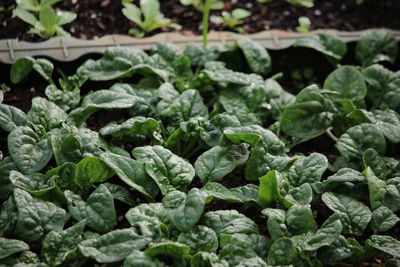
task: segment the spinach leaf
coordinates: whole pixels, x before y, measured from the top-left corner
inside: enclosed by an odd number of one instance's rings
[[[358,236],[362,235],[364,231],[371,219],[372,214],[368,207],[364,205],[364,204],[344,195],[339,194],[335,194],[331,192],[327,192],[322,195],[322,199],[325,204],[338,215],[339,219],[343,226],[343,232],[349,234],[353,234]]]
[[[128,229],[117,230],[109,232],[97,238],[89,239],[84,241],[80,243],[79,248],[80,251],[84,256],[93,258],[100,263],[108,263],[117,262],[125,259],[131,253],[136,250],[141,250],[149,244],[151,240],[148,238],[138,235],[133,229],[127,228]]]
[[[20,171],[26,174],[37,172],[43,169],[47,164],[50,160],[53,155],[50,143],[49,136],[41,137],[37,134],[29,127],[24,126],[15,128],[7,137],[8,147],[11,156],[14,162]]]
[[[86,202],[79,196],[70,191],[65,191],[65,196],[68,201],[68,208],[72,215],[75,220],[79,221],[86,220],[86,224],[90,227],[96,231],[103,233],[108,232],[113,229],[116,224],[116,213],[113,199],[111,194],[105,185],[101,184],[96,190],[91,193]]]
[[[205,205],[205,194],[195,187],[194,189],[190,190],[187,195],[179,191],[173,191],[167,194],[163,199],[163,204],[167,211],[167,215],[169,219],[174,225],[177,229],[183,232],[187,232],[194,227],[200,219],[203,213]]]
[[[357,44],[356,51],[356,58],[361,62],[363,66],[366,66],[383,61],[388,61],[394,63],[397,56],[398,48],[397,43],[393,35],[386,31],[368,31],[362,35],[360,40]]]
[[[216,146],[205,152],[199,156],[194,165],[197,176],[200,177],[203,184],[210,182],[218,181],[231,172],[238,166],[242,165],[247,161],[249,154],[246,146],[242,144],[238,145],[233,145],[226,147]]]
[[[143,147],[137,147],[132,152],[133,155],[139,162],[144,163],[144,168],[146,172],[158,185],[163,195],[167,194],[167,193],[176,189],[183,190],[190,184],[195,174],[195,171],[193,167],[190,163],[161,146],[147,146]]]

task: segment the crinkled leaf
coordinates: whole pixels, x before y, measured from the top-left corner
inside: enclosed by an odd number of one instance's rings
[[[52,231],[46,235],[43,241],[42,248],[42,253],[46,259],[47,262],[52,265],[60,265],[75,253],[81,240],[81,235],[83,232],[85,225],[85,221],[82,221],[63,231]]]
[[[42,138],[34,132],[31,128],[27,127],[17,127],[8,135],[7,139],[8,143],[8,147],[10,154],[18,168],[22,172],[26,174],[37,172],[43,169],[47,164],[50,160],[53,155],[49,138],[46,136]]]
[[[384,206],[381,206],[373,211],[372,214],[372,218],[370,224],[371,227],[375,234],[376,233],[385,232],[389,230],[397,224],[400,220],[400,218],[395,215],[390,209]]]
[[[296,161],[290,168],[287,175],[288,179],[293,186],[299,186],[305,183],[310,183],[310,184],[319,182],[323,174],[328,167],[328,162],[327,158],[323,155],[319,153],[313,153],[307,157],[302,158]]]
[[[345,132],[339,139],[335,146],[344,157],[348,160],[360,160],[363,154],[368,148],[372,148],[376,150],[380,155],[384,154],[386,150],[386,142],[384,137],[382,133],[377,126],[372,124],[364,123],[359,125],[352,127]]]
[[[75,220],[80,221],[86,219],[86,225],[99,232],[104,233],[109,231],[113,229],[117,222],[116,219],[116,213],[113,199],[111,194],[105,185],[101,184],[96,190],[91,193],[86,202],[82,200],[80,196],[75,194],[70,191],[65,191],[65,196],[68,201],[68,208]]]
[[[139,161],[144,163],[146,173],[155,181],[164,195],[175,189],[184,190],[191,182],[195,174],[195,171],[193,167],[190,163],[161,146],[146,146],[144,147],[137,147],[132,152],[133,156]]]
[[[13,184],[15,186],[29,192],[31,194],[38,197],[52,190],[55,186],[54,178],[48,178],[47,176],[40,173],[34,173],[29,175],[25,175],[17,171],[12,170],[9,176],[10,180]]]
[[[201,180],[203,184],[209,182],[218,181],[231,172],[238,166],[244,164],[247,160],[249,156],[249,152],[245,145],[233,145],[226,147],[216,146],[205,152],[199,156],[194,165],[195,167],[196,174]]]
[[[4,104],[0,104],[0,128],[6,132],[10,132],[19,126],[25,126],[26,124],[26,114],[21,110],[13,106],[8,105]]]
[[[368,207],[361,202],[341,194],[335,194],[331,192],[327,192],[322,195],[322,199],[325,204],[338,215],[341,222],[343,226],[343,232],[349,234],[353,234],[358,236],[362,235],[369,222],[371,219],[371,212]]]
[[[243,52],[250,68],[253,72],[257,74],[264,75],[268,73],[271,67],[271,58],[268,52],[264,47],[252,40],[248,38],[242,38],[237,41],[238,46]]]
[[[2,237],[0,237],[0,259],[3,259],[11,255],[24,251],[29,250],[29,245],[24,242],[20,240],[13,239],[9,239]]]
[[[383,252],[391,255],[397,258],[400,258],[400,241],[390,236],[378,235],[372,235],[366,242],[368,245],[373,247]]]
[[[248,234],[255,233],[253,234],[258,234],[259,230],[257,225],[250,219],[235,210],[221,210],[217,211],[211,211],[204,214],[202,218],[202,224],[214,230],[218,235],[222,233],[231,234],[239,233]]]
[[[394,63],[397,56],[398,48],[397,42],[392,34],[386,31],[368,31],[362,35],[360,40],[357,44],[356,51],[356,58],[361,62],[363,66],[366,66],[383,61],[388,61]]]
[[[159,190],[157,184],[146,174],[145,170],[144,163],[134,160],[130,158],[111,153],[102,153],[101,158],[116,174],[119,178],[131,187],[150,198],[154,198],[157,194]]]
[[[81,252],[84,256],[93,258],[100,263],[108,263],[117,262],[123,260],[130,254],[134,251],[143,249],[146,245],[150,243],[151,239],[138,235],[133,229],[129,228],[128,229],[116,230],[103,235],[97,238],[91,239],[86,240],[80,243],[79,248]]]
[[[205,205],[205,201],[206,195],[197,188],[193,188],[193,189],[189,191],[187,195],[179,191],[173,191],[167,194],[163,199],[163,204],[167,211],[167,215],[169,219],[174,225],[177,229],[181,231],[186,232],[193,228],[197,223],[200,219],[203,213]]]
[[[272,244],[272,245],[269,251],[268,256],[268,264],[270,264],[274,266],[281,265],[289,265],[293,263],[297,257],[297,252],[295,247],[294,244],[291,239],[287,238],[282,238],[277,240]]]
[[[215,232],[211,229],[205,226],[197,225],[192,229],[188,232],[184,233],[181,233],[178,237],[177,241],[181,243],[189,246],[193,252],[198,252],[202,251],[207,252],[216,252],[218,245],[218,238]]]

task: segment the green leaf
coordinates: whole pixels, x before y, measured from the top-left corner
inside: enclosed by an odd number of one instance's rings
[[[368,186],[369,191],[369,195],[370,205],[371,209],[374,210],[382,206],[385,198],[386,190],[386,185],[385,181],[382,180],[375,176],[375,175],[370,168],[367,168],[363,173],[363,174],[366,178]]]
[[[17,84],[27,77],[32,70],[33,69],[34,59],[30,57],[25,57],[18,59],[12,66],[10,73],[10,79],[13,84]]]
[[[333,215],[327,219],[322,225],[318,231],[313,234],[305,241],[304,245],[304,249],[308,251],[314,251],[322,247],[331,245],[333,243],[338,239],[342,231],[342,224],[340,220],[337,215]]]
[[[376,176],[381,178],[382,180],[386,180],[392,177],[395,177],[400,175],[400,165],[399,161],[393,158],[385,157],[380,156],[377,151],[373,149],[369,149],[367,150],[366,150],[363,156],[363,162],[365,167],[369,167],[375,174]]]
[[[226,188],[226,187],[219,183],[215,182],[208,182],[208,183],[204,185],[201,189],[202,192],[205,193],[206,197],[206,203],[208,203],[214,199],[212,198],[216,198],[230,202],[237,202],[242,203],[246,201],[247,199],[244,195],[239,192],[235,192]]]
[[[155,243],[150,245],[150,247],[145,250],[144,253],[149,256],[151,257],[164,256],[168,256],[172,258],[173,260],[173,266],[186,266],[185,262],[185,258],[189,256],[190,248],[189,246],[177,242],[167,241],[165,242]]]
[[[272,244],[272,245],[269,251],[268,256],[268,264],[275,266],[280,265],[289,265],[293,263],[297,257],[297,252],[294,244],[291,239],[287,238],[282,238],[277,240]]]
[[[144,147],[137,147],[132,152],[133,156],[139,161],[144,163],[145,171],[157,184],[164,195],[175,189],[180,190],[184,190],[191,182],[195,174],[195,171],[193,167],[190,163],[169,151],[161,146],[146,146]]]
[[[113,176],[114,172],[104,161],[99,158],[95,157],[87,157],[79,162],[76,166],[75,174],[73,178],[76,184],[83,189],[90,188],[91,185],[95,183],[101,183],[107,180]]]
[[[288,179],[292,185],[298,187],[305,183],[309,183],[311,184],[316,183],[320,181],[323,174],[328,167],[328,162],[327,158],[323,155],[319,153],[313,153],[307,157],[301,158],[295,162],[290,168],[287,175]]]
[[[0,192],[0,199],[3,200],[7,199],[13,188],[14,187],[9,178],[10,171],[17,170],[17,168],[11,157],[4,157],[0,162],[0,185],[1,183]]]
[[[134,189],[138,191],[146,196],[150,198],[154,198],[157,194],[159,190],[157,184],[146,174],[145,170],[144,163],[134,160],[130,158],[111,153],[102,153],[101,158],[116,174],[120,179]]]
[[[372,235],[366,242],[368,245],[381,251],[381,252],[389,254],[397,258],[400,258],[400,241],[394,238],[389,236],[379,235]]]
[[[276,156],[266,153],[265,152],[265,148],[262,147],[262,145],[257,145],[253,150],[249,159],[246,165],[245,172],[245,179],[252,181],[256,180],[267,173],[272,170],[276,170],[280,172],[286,172],[292,165],[297,159],[296,158],[292,158],[285,156]]]
[[[284,143],[275,135],[272,131],[265,129],[258,125],[247,125],[249,126],[237,127],[231,128],[231,127],[224,130],[224,136],[232,142],[237,144],[244,142],[249,144],[255,148],[257,144],[265,148],[265,152],[269,153],[273,155],[284,155],[285,147]]]
[[[281,185],[283,182],[283,178],[279,172],[274,170],[271,170],[265,175],[259,178],[260,182],[259,190],[258,194],[259,202],[261,206],[266,207],[270,204],[275,201],[279,201],[283,205],[288,208],[294,205],[290,201],[284,198],[281,194]]]
[[[144,252],[136,250],[137,251],[133,251],[128,257],[127,256],[124,262],[124,267],[134,267],[138,266],[149,267],[162,267],[165,265],[157,259],[146,255]]]
[[[337,60],[341,60],[347,51],[347,45],[336,36],[331,34],[323,33],[319,33],[301,39],[295,42],[294,47],[304,47],[317,50],[317,51],[322,53]]]
[[[158,239],[164,236],[164,232],[168,233],[167,224],[170,224],[169,220],[167,217],[167,211],[161,203],[151,203],[149,204],[141,204],[131,209],[127,212],[125,216],[128,221],[132,226],[137,228],[143,236],[150,237],[154,239]]]
[[[295,204],[289,208],[286,213],[286,225],[287,225],[290,232],[297,235],[298,234],[304,234],[308,232],[313,227],[314,223],[312,212],[309,206],[303,205]]]
[[[136,205],[134,200],[128,189],[120,185],[108,183],[104,183],[104,184],[110,192],[114,200],[118,200],[130,206],[134,206]]]
[[[192,229],[188,232],[184,233],[181,233],[178,237],[177,241],[183,244],[190,246],[192,252],[198,252],[202,251],[207,252],[216,252],[218,245],[218,238],[215,232],[211,229],[205,226],[197,225]]]
[[[54,85],[50,85],[45,89],[45,93],[49,100],[54,103],[58,106],[65,111],[67,111],[73,108],[76,108],[79,104],[81,99],[80,92],[79,88],[75,88],[69,91],[64,91],[59,89]]]
[[[384,137],[378,127],[372,124],[364,123],[359,125],[352,127],[345,132],[339,139],[335,146],[344,157],[348,160],[360,160],[363,154],[368,148],[372,148],[376,150],[380,155],[384,154],[386,150],[386,142]]]
[[[387,139],[391,141],[391,142],[398,143],[400,142],[400,125],[399,114],[392,110],[387,110],[383,111],[379,110],[375,110],[373,113],[375,121],[375,125],[380,129]]]
[[[9,239],[2,237],[0,237],[0,259],[3,259],[8,257],[9,256],[20,252],[29,250],[29,245],[22,241],[14,239]]]
[[[362,72],[367,83],[368,87],[368,92],[367,97],[373,102],[375,107],[379,107],[382,110],[386,108],[395,109],[399,106],[400,102],[399,91],[400,77],[398,72],[394,73],[380,65],[375,64],[365,68]]]
[[[197,90],[188,90],[184,92],[180,95],[176,95],[177,92],[172,93],[174,89],[171,84],[164,84],[159,88],[159,92],[161,100],[157,106],[157,110],[161,116],[167,118],[172,125],[177,126],[181,122],[187,122],[192,119],[192,120],[201,119],[208,119],[208,115],[209,116],[207,107],[204,105],[203,100],[200,94]]]
[[[20,171],[26,174],[37,172],[43,169],[47,164],[50,160],[53,154],[48,136],[42,138],[34,132],[31,128],[27,127],[17,127],[8,135],[7,139],[9,152],[13,160]]]
[[[52,265],[60,265],[72,256],[76,251],[81,240],[81,235],[83,232],[85,225],[85,221],[82,221],[63,231],[52,231],[46,235],[43,241],[42,246],[42,253],[46,259],[47,262]]]
[[[333,91],[338,93],[341,98],[345,98],[353,100],[363,100],[367,93],[367,88],[363,76],[360,71],[358,71],[355,67],[349,66],[342,66],[331,73],[325,80],[323,88]]]
[[[44,28],[48,37],[51,37],[56,31],[56,27],[59,20],[59,18],[54,10],[54,9],[49,6],[46,5],[40,8],[39,19],[41,24]]]
[[[389,230],[395,226],[400,220],[400,218],[395,215],[390,209],[384,206],[381,206],[373,211],[372,214],[372,218],[370,224],[371,227],[375,234],[376,233],[385,232]]]
[[[27,192],[20,189],[14,189],[13,195],[17,211],[17,215],[13,233],[16,238],[26,241],[33,241],[38,239],[48,232],[54,230],[62,230],[64,224],[68,217],[65,210],[55,205],[54,203],[42,201],[34,198]]]
[[[86,202],[82,200],[80,196],[75,194],[72,192],[67,190],[64,194],[68,201],[68,208],[72,215],[75,220],[80,221],[86,219],[86,224],[90,227],[96,231],[103,233],[108,232],[113,229],[117,222],[116,219],[116,213],[112,196],[111,194],[105,185],[101,184],[95,191],[91,193]]]
[[[356,56],[357,60],[361,62],[363,66],[368,66],[374,63],[377,63],[383,61],[388,61],[392,63],[396,60],[398,49],[397,42],[392,34],[386,31],[369,31],[363,34],[360,40],[357,44],[356,51]]]
[[[174,225],[177,229],[181,231],[186,232],[193,228],[197,223],[200,219],[203,213],[205,205],[205,200],[206,196],[199,189],[195,188],[190,190],[187,195],[179,191],[173,191],[167,194],[163,199],[163,204],[167,211],[167,215],[169,219]]]
[[[361,236],[368,224],[371,219],[371,212],[368,207],[364,205],[364,204],[344,195],[339,194],[335,194],[331,192],[327,192],[322,195],[322,199],[325,204],[338,215],[341,222],[343,226],[343,232],[347,234],[351,234]]]
[[[34,97],[32,100],[32,106],[26,117],[27,121],[32,124],[36,131],[40,133],[44,133],[58,126],[63,122],[67,120],[67,114],[63,110],[53,103],[46,100],[46,99],[39,97]]]
[[[167,82],[171,74],[163,69],[150,59],[148,55],[142,50],[133,48],[121,47],[113,47],[105,51],[103,58],[96,61],[91,59],[85,62],[78,70],[78,74],[89,77],[90,80],[97,81],[103,81],[124,78],[129,77],[136,73],[139,73],[145,75],[154,75]]]
[[[199,252],[197,253],[191,257],[191,263],[190,263],[192,267],[215,266],[220,267],[226,267],[230,265],[224,260],[220,260],[218,256],[214,253],[203,252]]]
[[[100,129],[100,135],[111,135],[115,137],[121,137],[125,135],[135,134],[139,134],[148,137],[154,137],[160,139],[157,133],[160,127],[158,121],[152,118],[147,118],[139,116],[125,121],[120,124],[113,122]]]
[[[85,257],[89,257],[94,259],[100,263],[108,263],[117,262],[125,259],[131,253],[136,250],[141,250],[146,246],[152,241],[150,239],[139,235],[133,229],[129,228],[128,229],[116,230],[105,234],[97,238],[89,239],[84,241],[80,243],[79,248],[81,252]]]
[[[118,93],[108,90],[100,90],[86,96],[83,100],[81,107],[76,109],[71,112],[71,115],[77,124],[79,125],[86,121],[87,118],[98,110],[103,109],[109,110],[116,109],[127,109],[133,107],[137,103],[138,99],[137,97],[128,94]]]
[[[335,188],[341,184],[348,182],[361,182],[359,183],[365,182],[366,178],[359,172],[349,168],[342,168],[344,169],[340,169],[337,173],[333,175],[328,177],[327,179],[322,182],[324,189],[324,191],[330,191]]]
[[[54,178],[49,178],[44,175],[40,173],[34,173],[29,175],[25,175],[17,171],[11,170],[9,176],[9,178],[13,185],[26,191],[27,191],[34,196],[40,197],[41,196],[52,190],[55,186]]]
[[[203,141],[207,143],[210,147],[217,146],[220,142],[222,138],[223,134],[223,130],[229,127],[240,127],[241,125],[240,121],[238,120],[236,116],[229,114],[231,113],[224,113],[218,114],[213,117],[208,121],[203,124],[200,130],[200,136]]]
[[[6,132],[10,132],[19,126],[25,126],[26,124],[26,114],[21,110],[13,106],[11,106],[4,104],[0,104],[0,128]]]
[[[242,38],[237,41],[238,46],[243,52],[250,68],[253,72],[257,74],[264,75],[268,73],[271,68],[271,58],[267,50],[262,46],[249,38]],[[234,13],[237,9],[233,11],[234,16],[236,17]],[[244,16],[238,16],[243,17]]]
[[[316,137],[324,133],[328,129],[331,124],[333,120],[333,113],[327,111],[322,102],[316,101],[305,101],[307,102],[296,103],[289,106],[284,110],[280,120],[280,126],[283,132],[291,136],[300,138],[309,139]]]
[[[248,160],[249,152],[244,144],[239,145],[233,145],[226,147],[216,146],[205,152],[199,156],[194,165],[195,167],[196,174],[201,180],[203,184],[209,182],[218,181],[231,172],[238,166],[243,164]]]
[[[211,211],[204,214],[202,218],[202,224],[212,229],[219,235],[223,233],[228,234],[242,233],[245,234],[258,234],[259,230],[255,222],[248,218],[244,215],[235,210],[220,210],[218,211]]]

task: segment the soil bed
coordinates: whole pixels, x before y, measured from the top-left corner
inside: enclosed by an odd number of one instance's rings
[[[362,5],[356,5],[354,0],[329,1],[323,0],[315,0],[314,8],[308,8],[292,5],[282,0],[277,0],[267,4],[260,4],[253,0],[225,0],[224,10],[230,11],[236,8],[244,8],[252,12],[252,16],[246,18],[243,27],[245,32],[250,34],[268,29],[279,29],[293,32],[298,24],[298,17],[307,16],[312,22],[311,29],[334,29],[346,31],[352,31],[383,27],[393,29],[400,29],[400,21],[398,17],[400,5],[385,0],[383,4],[378,1],[370,1]],[[71,23],[64,26],[65,30],[71,33],[74,37],[82,39],[95,39],[108,34],[128,34],[129,29],[134,28],[135,24],[127,19],[121,12],[122,6],[119,0],[89,0],[85,1],[65,0],[55,6],[60,9],[72,11],[78,13],[78,18]],[[161,10],[165,16],[182,25],[181,33],[190,35],[200,33],[199,27],[201,23],[201,14],[192,7],[182,6],[178,0],[161,1]],[[42,41],[40,37],[27,33],[29,26],[17,18],[12,18],[12,11],[7,12],[0,12],[0,39],[13,38],[29,41]],[[9,7],[14,4],[15,0],[4,0],[2,6]],[[219,25],[211,24],[211,30],[227,30]],[[152,32],[151,35],[161,32],[167,32],[172,30],[165,28]],[[222,11],[213,11],[212,14],[218,15]]]

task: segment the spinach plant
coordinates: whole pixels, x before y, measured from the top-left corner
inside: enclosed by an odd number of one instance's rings
[[[221,15],[222,16],[211,16],[211,22],[215,23],[216,24],[222,24],[224,28],[225,27],[239,32],[244,32],[244,31],[241,27],[237,27],[245,22],[243,20],[251,15],[251,12],[244,9],[239,8],[235,9],[231,12],[223,11]]]
[[[205,2],[201,0],[180,0],[180,2],[181,4],[186,6],[191,5],[199,11],[202,12],[204,12],[205,6]],[[224,6],[224,5],[223,1],[221,1],[213,0],[210,8],[213,10],[219,10],[223,8]]]
[[[234,45],[203,46],[191,43],[183,52],[175,45],[165,43],[157,44],[148,51],[124,47],[109,48],[100,59],[88,59],[72,75],[56,80],[52,62],[39,58],[19,58],[11,68],[11,87],[29,78],[33,70],[48,83],[44,96],[32,97],[29,109],[21,110],[10,101],[13,91],[0,90],[0,139],[7,143],[0,154],[0,266],[75,266],[92,265],[149,266],[352,266],[377,264],[396,267],[400,259],[400,243],[396,234],[400,219],[400,166],[397,150],[400,140],[400,123],[398,89],[398,73],[378,63],[395,59],[397,50],[388,32],[374,32],[364,36],[355,50],[362,66],[332,65],[333,71],[318,84],[307,85],[295,95],[285,90],[271,73],[271,56],[262,45],[247,38],[239,38]],[[339,63],[348,47],[335,36],[319,34],[305,37],[295,45],[316,50],[333,62]],[[232,64],[231,60],[237,57],[244,63],[239,66]],[[95,83],[108,88],[92,90]],[[297,144],[309,141],[307,150]],[[322,150],[317,144],[324,143]]]

